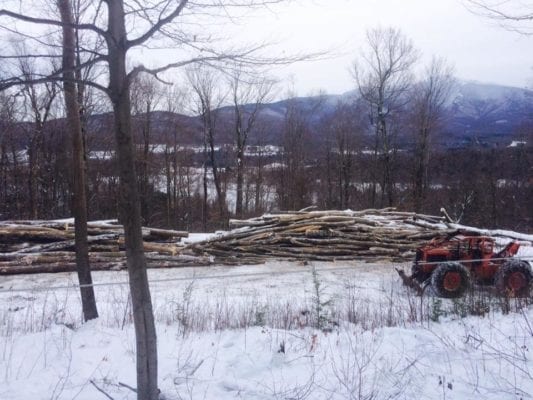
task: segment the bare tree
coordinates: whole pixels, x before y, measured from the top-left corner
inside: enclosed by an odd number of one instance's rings
[[[14,197],[13,194],[18,192],[17,187],[16,177],[18,173],[15,169],[17,161],[16,149],[14,144],[16,117],[15,113],[16,103],[16,96],[12,93],[0,92],[0,204],[2,205],[0,209],[0,218],[4,218],[4,213],[9,216],[8,204],[16,209],[16,201],[13,201]]]
[[[236,149],[236,206],[235,213],[238,218],[241,218],[243,214],[243,194],[245,161],[245,150],[250,132],[254,129],[262,105],[267,101],[273,86],[273,82],[265,79],[254,81],[252,77],[245,77],[241,69],[237,68],[234,73],[229,82],[234,110],[234,137]]]
[[[207,172],[208,166],[210,166],[217,197],[218,210],[220,219],[224,219],[227,213],[225,194],[222,187],[220,169],[219,169],[216,155],[217,151],[215,143],[215,138],[217,135],[217,127],[219,108],[223,101],[225,96],[219,90],[217,86],[218,77],[216,71],[197,67],[189,69],[188,74],[188,78],[196,97],[197,110],[200,116],[202,121],[205,159],[203,165],[203,179],[204,207],[203,218],[205,227],[207,222],[208,192],[208,177]]]
[[[185,229],[190,229],[186,221],[190,217],[192,184],[192,177],[190,171],[190,166],[184,166],[182,158],[186,152],[181,145],[185,138],[186,133],[183,128],[176,113],[184,107],[185,100],[187,93],[183,87],[175,85],[170,87],[164,92],[163,101],[166,118],[164,119],[165,127],[164,167],[166,184],[166,223],[168,227],[174,228],[178,227],[178,220],[181,220],[184,225]]]
[[[36,63],[29,59],[25,58],[18,59],[18,66],[20,74],[27,83],[23,85],[22,92],[24,97],[26,110],[32,120],[33,124],[27,126],[29,130],[27,149],[28,165],[27,179],[28,197],[28,209],[29,217],[35,219],[39,217],[39,201],[38,197],[39,190],[38,186],[40,179],[40,174],[42,167],[42,153],[44,142],[44,132],[45,126],[53,110],[53,105],[58,93],[57,83],[53,82],[46,82],[42,84],[32,82],[38,74]],[[22,48],[17,50],[20,54],[26,51]]]
[[[414,47],[411,41],[404,36],[400,30],[392,28],[379,28],[367,30],[367,49],[361,53],[360,59],[355,62],[353,68],[353,74],[361,96],[368,104],[371,110],[371,119],[374,126],[375,134],[374,159],[377,172],[379,166],[381,170],[381,177],[374,176],[373,198],[372,202],[375,203],[376,189],[375,182],[379,180],[381,188],[381,205],[393,206],[394,200],[393,157],[394,146],[393,139],[394,129],[390,126],[395,115],[400,112],[407,102],[407,93],[412,81],[412,75],[411,70],[418,58],[418,52]]]
[[[291,98],[287,102],[283,124],[282,149],[281,159],[283,164],[279,170],[279,183],[277,191],[280,208],[287,210],[298,210],[312,205],[313,179],[309,174],[309,163],[312,151],[310,119],[314,116],[323,104],[323,97],[319,96],[312,100],[297,98],[292,91],[288,93]]]
[[[440,127],[445,117],[445,108],[454,84],[453,69],[442,59],[434,58],[426,70],[424,79],[413,87],[412,94],[412,101],[410,105],[410,112],[412,116],[413,130],[415,134],[415,155],[414,160],[415,164],[413,186],[414,211],[421,211],[426,196],[429,180],[428,169],[432,137]]]
[[[364,112],[360,102],[339,101],[336,105],[333,113],[323,122],[328,141],[326,145],[326,180],[328,187],[328,195],[327,202],[328,206],[343,209],[353,206],[354,194],[353,185],[356,174],[357,155],[361,152],[363,146],[362,139],[367,128],[367,123],[363,119]]]
[[[149,75],[138,75],[132,81],[132,87],[131,94],[133,110],[141,135],[141,150],[138,164],[140,171],[139,181],[141,205],[141,214],[145,222],[149,221],[149,208],[151,188],[150,187],[150,175],[149,171],[152,160],[152,152],[150,147],[152,139],[152,129],[153,111],[157,108],[158,104],[161,99],[161,88],[155,78]]]
[[[69,0],[57,0],[57,5],[62,23],[63,43],[63,53],[64,95],[68,125],[72,136],[72,161],[73,168],[72,189],[73,195],[72,206],[75,222],[76,267],[79,279],[84,319],[87,321],[98,317],[96,302],[89,262],[89,249],[87,237],[87,212],[86,175],[84,151],[79,101],[80,97],[75,81],[76,53],[76,40],[75,31],[72,26],[73,22],[72,7]]]

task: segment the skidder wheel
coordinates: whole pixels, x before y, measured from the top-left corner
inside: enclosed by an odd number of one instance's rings
[[[462,296],[467,291],[470,286],[470,275],[467,269],[462,264],[454,262],[445,263],[439,264],[433,273],[431,279],[431,284],[433,289],[437,296],[445,298],[457,298]]]
[[[530,266],[527,262],[519,260],[511,260],[504,263],[500,268],[495,279],[496,286],[500,294],[513,297],[523,297],[528,296],[531,284],[533,280],[533,273]]]

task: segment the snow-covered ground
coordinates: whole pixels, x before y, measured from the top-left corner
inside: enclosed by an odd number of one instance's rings
[[[520,299],[507,304],[483,291],[457,301],[437,299],[431,296],[416,297],[401,284],[391,263],[307,263],[271,262],[264,265],[232,267],[223,266],[149,271],[158,335],[159,357],[159,385],[164,399],[515,399],[533,399],[533,308]],[[81,324],[80,303],[75,274],[58,274],[0,277],[0,399],[105,399],[104,391],[114,399],[135,399],[135,394],[126,385],[135,387],[135,344],[125,271],[94,273],[100,318],[87,324]],[[522,249],[521,256],[533,256],[530,246]],[[483,316],[471,316],[472,311]]]

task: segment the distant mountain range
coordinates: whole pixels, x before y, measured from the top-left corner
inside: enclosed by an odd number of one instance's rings
[[[453,96],[453,100],[450,105],[450,116],[446,131],[449,135],[448,139],[458,146],[468,145],[473,143],[489,146],[501,146],[512,142],[512,137],[518,137],[522,134],[531,134],[533,127],[533,91],[518,88],[469,82],[457,85],[457,89]]]
[[[473,82],[459,82],[454,87],[448,105],[448,114],[445,125],[440,136],[440,143],[446,147],[464,147],[473,144],[485,146],[504,146],[509,144],[517,137],[524,133],[532,135],[533,127],[533,91],[513,87]],[[273,119],[282,120],[290,102],[294,102],[305,111],[310,111],[319,100],[317,97],[303,97],[294,99],[289,99],[266,105],[262,113]],[[310,120],[315,122],[332,112],[338,102],[354,100],[358,95],[354,90],[340,95],[325,95],[321,100],[321,105]]]
[[[473,145],[489,147],[506,147],[514,141],[533,137],[533,91],[513,87],[473,82],[458,82],[454,88],[448,106],[448,114],[444,128],[438,138],[438,143],[445,148],[467,147]],[[321,135],[320,128],[321,120],[331,114],[339,102],[349,102],[357,97],[357,91],[352,91],[339,95],[328,95],[292,98],[267,104],[262,107],[260,115],[262,130],[252,135],[250,144],[280,145],[283,129],[283,122],[289,106],[296,106],[307,119],[314,135]],[[202,145],[202,124],[199,116],[190,116],[161,111],[157,111],[152,114],[151,124],[152,134],[151,142],[162,143],[175,131],[179,132],[178,139],[182,144],[195,145]],[[221,144],[232,143],[231,126],[233,122],[233,107],[227,106],[219,109],[218,116],[220,131],[217,141]],[[103,114],[90,117],[90,131],[109,131],[111,125],[111,114]],[[145,116],[139,115],[134,117],[137,121],[134,125],[138,130]],[[243,106],[250,109],[253,105]],[[102,129],[103,125],[107,125],[107,129]]]

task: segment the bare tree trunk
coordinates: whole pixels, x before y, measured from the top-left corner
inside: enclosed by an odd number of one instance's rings
[[[157,377],[157,342],[153,311],[147,275],[147,268],[142,239],[140,201],[135,169],[134,152],[131,129],[131,116],[129,82],[126,70],[127,36],[126,32],[124,7],[121,1],[108,1],[109,19],[108,31],[110,36],[107,43],[109,54],[109,94],[114,108],[114,126],[116,139],[120,185],[120,219],[124,227],[127,263],[136,337],[137,375],[137,399],[142,400],[154,400],[158,398]]]
[[[8,168],[8,159],[6,151],[6,146],[2,143],[0,143],[0,182],[1,186],[0,201],[1,204],[6,204],[8,197],[8,182],[7,178],[8,174],[7,172]],[[1,208],[0,211],[1,214]]]
[[[207,231],[208,208],[208,188],[207,165],[207,160],[204,160],[203,169],[203,179],[202,183],[203,187],[203,192],[202,215],[202,224],[204,231]],[[204,150],[207,151],[206,147]],[[207,159],[207,155],[206,153],[206,157]]]
[[[170,214],[171,216],[172,200],[172,190],[171,186],[172,180],[170,158],[170,153],[169,146],[168,142],[165,146],[164,156],[164,160],[165,164],[164,163],[166,186],[166,225],[169,229],[171,226],[171,219]]]
[[[236,208],[235,213],[237,218],[242,218],[243,212],[243,196],[244,174],[244,150],[242,144],[242,139],[239,131],[237,142],[238,140],[237,157],[237,172],[236,185],[237,183],[236,192]]]
[[[235,129],[236,138],[236,170],[237,174],[236,181],[236,206],[235,213],[237,218],[242,218],[243,212],[243,197],[244,175],[244,151],[246,143],[248,131],[243,131],[243,121],[242,110],[241,112],[238,96],[238,80],[235,85],[234,94]]]
[[[74,73],[75,65],[75,36],[74,29],[67,24],[72,24],[72,16],[70,0],[58,0],[58,5],[62,22],[66,23],[62,26],[63,36],[63,61],[64,93],[68,125],[71,131],[73,148],[72,153],[73,174],[72,179],[72,209],[75,219],[75,243],[77,272],[80,285],[92,285],[92,280],[89,261],[89,253],[87,237],[87,210],[86,187],[86,177],[84,163],[82,132],[77,92]],[[85,321],[97,318],[98,314],[93,286],[89,286],[80,288],[83,312]]]
[[[217,165],[215,145],[214,142],[214,133],[212,128],[208,128],[208,141],[209,149],[208,153],[212,171],[215,188],[217,195],[217,201],[219,212],[219,217],[221,220],[225,220],[227,212],[226,207],[225,193],[222,189],[220,171]]]
[[[172,227],[177,227],[178,221],[178,155],[177,132],[174,128],[173,137],[173,147],[172,170],[172,188],[171,192],[172,194],[172,199],[171,203],[173,208],[173,223]]]
[[[381,185],[381,207],[387,206],[389,207],[393,206],[394,199],[393,198],[393,189],[392,166],[391,153],[390,138],[390,134],[387,129],[385,114],[381,105],[379,105],[378,110],[377,135],[380,140],[380,147],[382,151],[381,157],[382,161],[381,160],[383,171]],[[384,103],[384,99],[379,101]]]
[[[142,130],[143,140],[143,156],[141,176],[141,215],[145,222],[149,220],[148,212],[149,208],[148,206],[149,198],[149,169],[148,171],[149,164],[150,148],[151,122],[151,116],[152,112],[151,103],[148,99],[146,103],[146,110],[145,123]]]
[[[419,137],[419,143],[415,155],[416,160],[414,190],[414,212],[421,212],[425,200],[427,185],[428,152],[429,150],[428,145],[429,133],[427,127],[420,128]]]
[[[32,137],[29,144],[28,151],[28,178],[27,182],[28,186],[28,191],[29,219],[38,219],[35,195],[35,163],[35,151],[34,138]]]
[[[254,210],[256,214],[263,210],[262,201],[263,172],[264,166],[263,155],[261,151],[257,158],[257,172],[255,182],[255,191]]]
[[[16,149],[14,145],[12,145],[11,150],[11,154],[13,162],[13,183],[14,187],[20,187],[23,185],[20,182],[21,173],[20,172],[18,158]],[[21,196],[20,190],[16,190],[15,200],[16,206],[15,208],[17,215],[21,215],[21,204],[22,202],[20,198]]]

